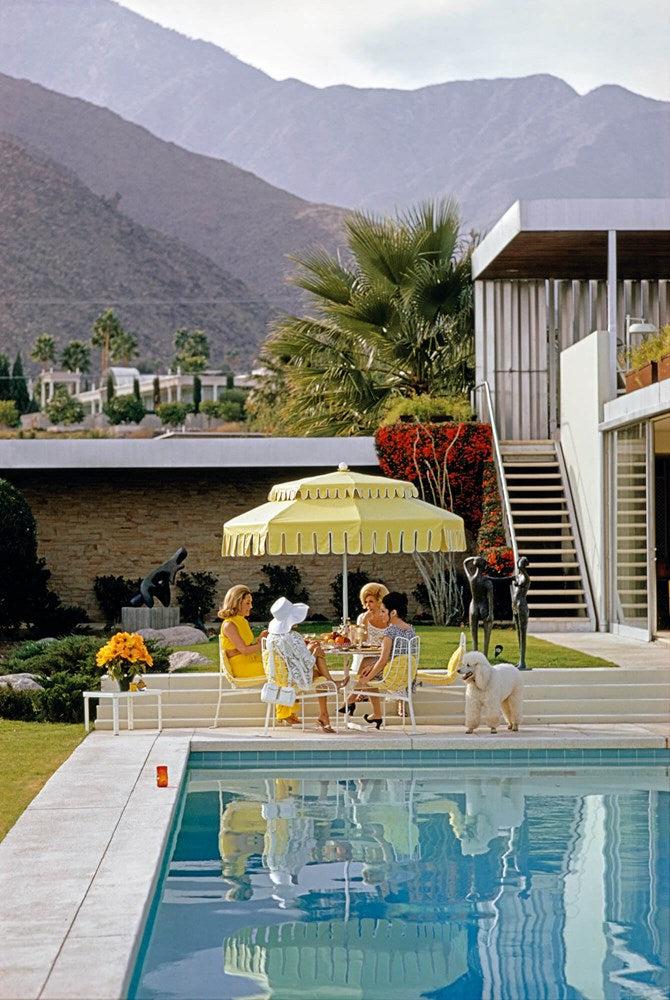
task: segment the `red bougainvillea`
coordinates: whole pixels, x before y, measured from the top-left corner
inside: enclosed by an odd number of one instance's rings
[[[476,548],[488,559],[492,575],[508,575],[513,569],[512,551],[507,548],[495,467],[492,458],[491,427],[486,424],[468,422],[430,424],[400,423],[379,428],[375,438],[380,467],[386,476],[412,481],[419,488],[422,496],[430,502],[440,502],[435,497],[434,482],[440,478],[440,472],[446,465],[449,501],[442,503],[463,518],[466,529],[477,538]]]
[[[395,478],[409,480],[419,487],[426,500],[431,500],[430,470],[442,465],[446,459],[449,489],[452,503],[451,509],[463,518],[467,529],[475,535],[479,529],[482,516],[482,473],[484,464],[491,456],[491,431],[489,425],[469,422],[434,424],[400,423],[381,427],[374,436],[380,465],[385,475]]]

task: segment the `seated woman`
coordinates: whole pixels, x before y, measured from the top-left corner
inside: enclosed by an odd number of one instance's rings
[[[335,681],[331,676],[320,644],[315,641],[307,642],[297,633],[292,631],[294,626],[305,620],[309,609],[307,605],[300,603],[294,604],[285,598],[280,598],[270,607],[273,618],[269,625],[267,643],[268,652],[276,651],[285,663],[288,674],[288,682],[299,691],[308,689],[318,676],[340,687],[343,682]],[[327,703],[327,696],[318,698],[320,711],[317,721],[319,728],[325,733],[335,733],[330,724]]]
[[[368,642],[376,644],[381,643],[383,631],[389,625],[389,616],[382,603],[383,599],[390,592],[382,583],[370,582],[363,586],[360,592],[360,601],[364,611],[357,617],[357,625],[366,627]]]
[[[221,647],[228,659],[233,676],[241,678],[253,677],[264,678],[260,640],[268,634],[265,629],[256,641],[247,619],[252,609],[253,601],[251,593],[245,585],[236,585],[229,589],[225,595],[223,604],[217,615],[223,621],[219,639]],[[283,715],[278,714],[278,718],[293,716],[292,710],[280,706]]]
[[[357,625],[365,627],[367,632],[367,642],[376,646],[381,645],[384,629],[389,625],[389,616],[382,603],[383,598],[390,592],[383,584],[376,582],[369,582],[361,588],[359,596],[361,604],[364,609],[357,619]],[[353,714],[356,698],[351,698],[337,711],[341,714]],[[358,673],[365,667],[371,667],[377,659],[373,656],[362,659]],[[366,696],[360,700],[367,700]]]
[[[353,691],[348,700],[348,711],[351,715],[355,710],[356,689],[366,689],[372,682],[380,679],[385,667],[391,658],[395,638],[399,637],[410,639],[416,635],[414,628],[405,621],[408,609],[408,603],[406,595],[396,592],[392,592],[383,597],[382,604],[389,616],[389,624],[382,634],[381,650],[378,658],[368,665],[364,663],[361,668]],[[382,721],[380,699],[370,695],[372,714],[364,716],[366,722],[381,727]]]

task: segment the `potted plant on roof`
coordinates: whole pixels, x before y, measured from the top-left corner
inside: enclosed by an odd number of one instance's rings
[[[629,359],[630,370],[625,374],[626,391],[630,392],[654,384],[658,379],[670,377],[670,326],[666,326],[655,334],[646,338],[641,344],[630,352]]]
[[[120,691],[128,691],[136,675],[145,673],[147,667],[153,666],[153,659],[147,648],[142,635],[124,632],[118,632],[104,645],[99,649],[96,655],[96,662],[98,667],[106,667],[107,675],[116,681]]]

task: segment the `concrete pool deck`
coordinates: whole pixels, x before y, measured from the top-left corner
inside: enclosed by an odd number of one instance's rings
[[[111,1000],[125,996],[144,921],[158,873],[189,751],[254,750],[450,749],[635,748],[670,748],[670,722],[651,724],[529,726],[520,733],[465,735],[462,727],[420,727],[416,736],[397,728],[385,732],[349,730],[336,737],[287,729],[276,729],[268,741],[260,729],[182,730],[122,732],[118,738],[100,730],[88,736],[41,790],[0,845],[0,996],[1,1000],[92,998]],[[170,777],[169,788],[156,788],[155,765],[168,764]]]

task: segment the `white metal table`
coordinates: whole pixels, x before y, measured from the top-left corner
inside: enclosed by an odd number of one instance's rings
[[[113,734],[118,736],[120,731],[119,708],[119,700],[126,699],[127,706],[127,727],[129,731],[134,729],[134,710],[133,705],[134,699],[139,698],[155,697],[157,701],[158,731],[162,730],[162,689],[156,689],[128,692],[116,691],[107,692],[99,691],[83,691],[84,705],[84,723],[86,732],[90,732],[90,720],[89,703],[91,699],[104,700],[112,700],[113,728]]]

